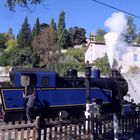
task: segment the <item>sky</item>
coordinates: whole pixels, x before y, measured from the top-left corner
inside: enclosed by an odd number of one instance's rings
[[[120,12],[116,10],[100,4],[95,2],[94,0],[45,0],[44,4],[34,6],[30,6],[31,11],[22,8],[18,6],[15,8],[16,12],[12,12],[6,7],[5,6],[5,1],[3,0],[4,1],[0,1],[0,33],[6,33],[10,27],[11,29],[12,27],[14,35],[17,35],[19,31],[20,30],[26,16],[28,17],[29,23],[31,27],[32,28],[36,21],[36,18],[39,17],[40,23],[48,23],[48,25],[53,17],[56,23],[58,23],[59,16],[62,10],[65,12],[65,19],[66,27],[67,29],[71,27],[77,26],[80,28],[84,28],[86,31],[86,36],[89,37],[90,32],[95,32],[99,28],[105,29],[106,31],[109,30],[105,27],[104,23],[113,13]],[[99,0],[99,1],[109,5],[128,12],[132,14],[136,15],[140,17],[140,12],[139,8],[140,4],[140,0]],[[135,23],[139,32],[140,32],[140,18],[134,18],[134,23]]]

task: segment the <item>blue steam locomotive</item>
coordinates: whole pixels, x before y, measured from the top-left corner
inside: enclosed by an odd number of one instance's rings
[[[66,76],[61,76],[57,73],[53,71],[49,71],[44,68],[13,68],[10,73],[10,87],[2,87],[0,92],[2,101],[3,111],[6,115],[7,120],[11,120],[22,119],[25,115],[25,103],[24,96],[27,96],[31,90],[37,90],[37,99],[35,105],[35,113],[43,115],[45,117],[57,117],[59,113],[63,110],[67,111],[70,116],[76,116],[83,115],[86,108],[87,101],[90,102],[95,98],[102,102],[102,107],[103,111],[114,112],[119,112],[120,110],[121,101],[123,100],[123,96],[127,94],[128,89],[128,85],[125,79],[121,75],[117,70],[113,71],[111,77],[105,78],[100,76],[100,70],[92,70],[89,66],[87,70],[89,73],[89,78],[87,75],[82,77],[77,77],[77,70],[73,69],[68,70]]]

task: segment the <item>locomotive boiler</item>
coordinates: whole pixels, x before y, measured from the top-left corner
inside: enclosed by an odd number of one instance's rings
[[[24,96],[30,95],[30,90],[37,90],[37,99],[35,103],[35,114],[43,115],[45,117],[57,117],[60,112],[64,110],[71,116],[76,116],[83,115],[86,108],[87,96],[86,92],[88,88],[90,96],[90,102],[95,98],[98,100],[102,101],[103,112],[119,112],[120,110],[121,101],[123,100],[123,96],[127,94],[128,89],[128,85],[126,81],[118,71],[114,70],[111,77],[100,77],[100,70],[91,70],[91,75],[89,79],[90,81],[89,87],[86,86],[85,82],[86,76],[79,77],[77,74],[77,70],[73,69],[68,70],[66,76],[61,76],[54,71],[49,71],[44,68],[13,68],[10,73],[10,87],[1,87],[1,97],[2,101],[3,111],[6,115],[7,120],[19,119],[23,119],[25,115],[25,105]]]

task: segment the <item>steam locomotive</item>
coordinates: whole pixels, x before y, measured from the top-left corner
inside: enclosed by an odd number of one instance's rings
[[[2,87],[0,92],[2,101],[3,111],[6,115],[6,120],[23,119],[25,115],[25,105],[24,96],[27,96],[31,90],[37,90],[37,99],[35,105],[35,115],[40,114],[46,117],[56,117],[61,111],[65,110],[71,116],[76,116],[83,115],[86,108],[86,102],[91,103],[93,99],[97,98],[96,99],[102,102],[102,108],[104,112],[119,112],[120,110],[121,101],[123,100],[123,96],[127,94],[128,89],[128,85],[126,81],[117,70],[114,70],[111,77],[100,77],[100,71],[96,69],[91,70],[91,67],[86,67],[85,72],[85,76],[81,77],[77,76],[77,70],[73,69],[68,70],[66,76],[61,76],[54,71],[49,71],[44,68],[13,68],[10,72],[10,87]]]

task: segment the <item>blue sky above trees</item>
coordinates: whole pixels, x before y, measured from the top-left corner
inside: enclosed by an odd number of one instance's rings
[[[100,27],[106,30],[104,23],[108,17],[109,18],[112,14],[112,13],[117,12],[119,11],[117,11],[108,7],[98,4],[91,0],[78,0],[74,1],[70,0],[46,0],[43,4],[34,6],[30,6],[30,11],[26,9],[24,9],[18,6],[15,8],[16,12],[12,12],[8,10],[9,9],[4,6],[4,1],[0,1],[0,22],[1,20],[0,27],[0,33],[5,32],[7,32],[10,27],[14,28],[13,29],[14,34],[17,34],[26,16],[28,16],[29,22],[32,28],[35,22],[37,17],[39,17],[41,23],[45,22],[46,23],[50,23],[51,19],[54,18],[55,22],[58,22],[59,15],[62,10],[65,12],[65,16],[66,28],[77,26],[80,27],[85,28],[87,32],[87,36],[89,36],[89,33],[95,31]],[[111,1],[99,0],[102,2],[108,4],[133,14],[140,16],[139,9],[140,1],[138,0],[133,1],[133,0],[122,1],[118,1],[110,0]],[[140,29],[140,19],[135,17],[134,21],[138,29]]]

